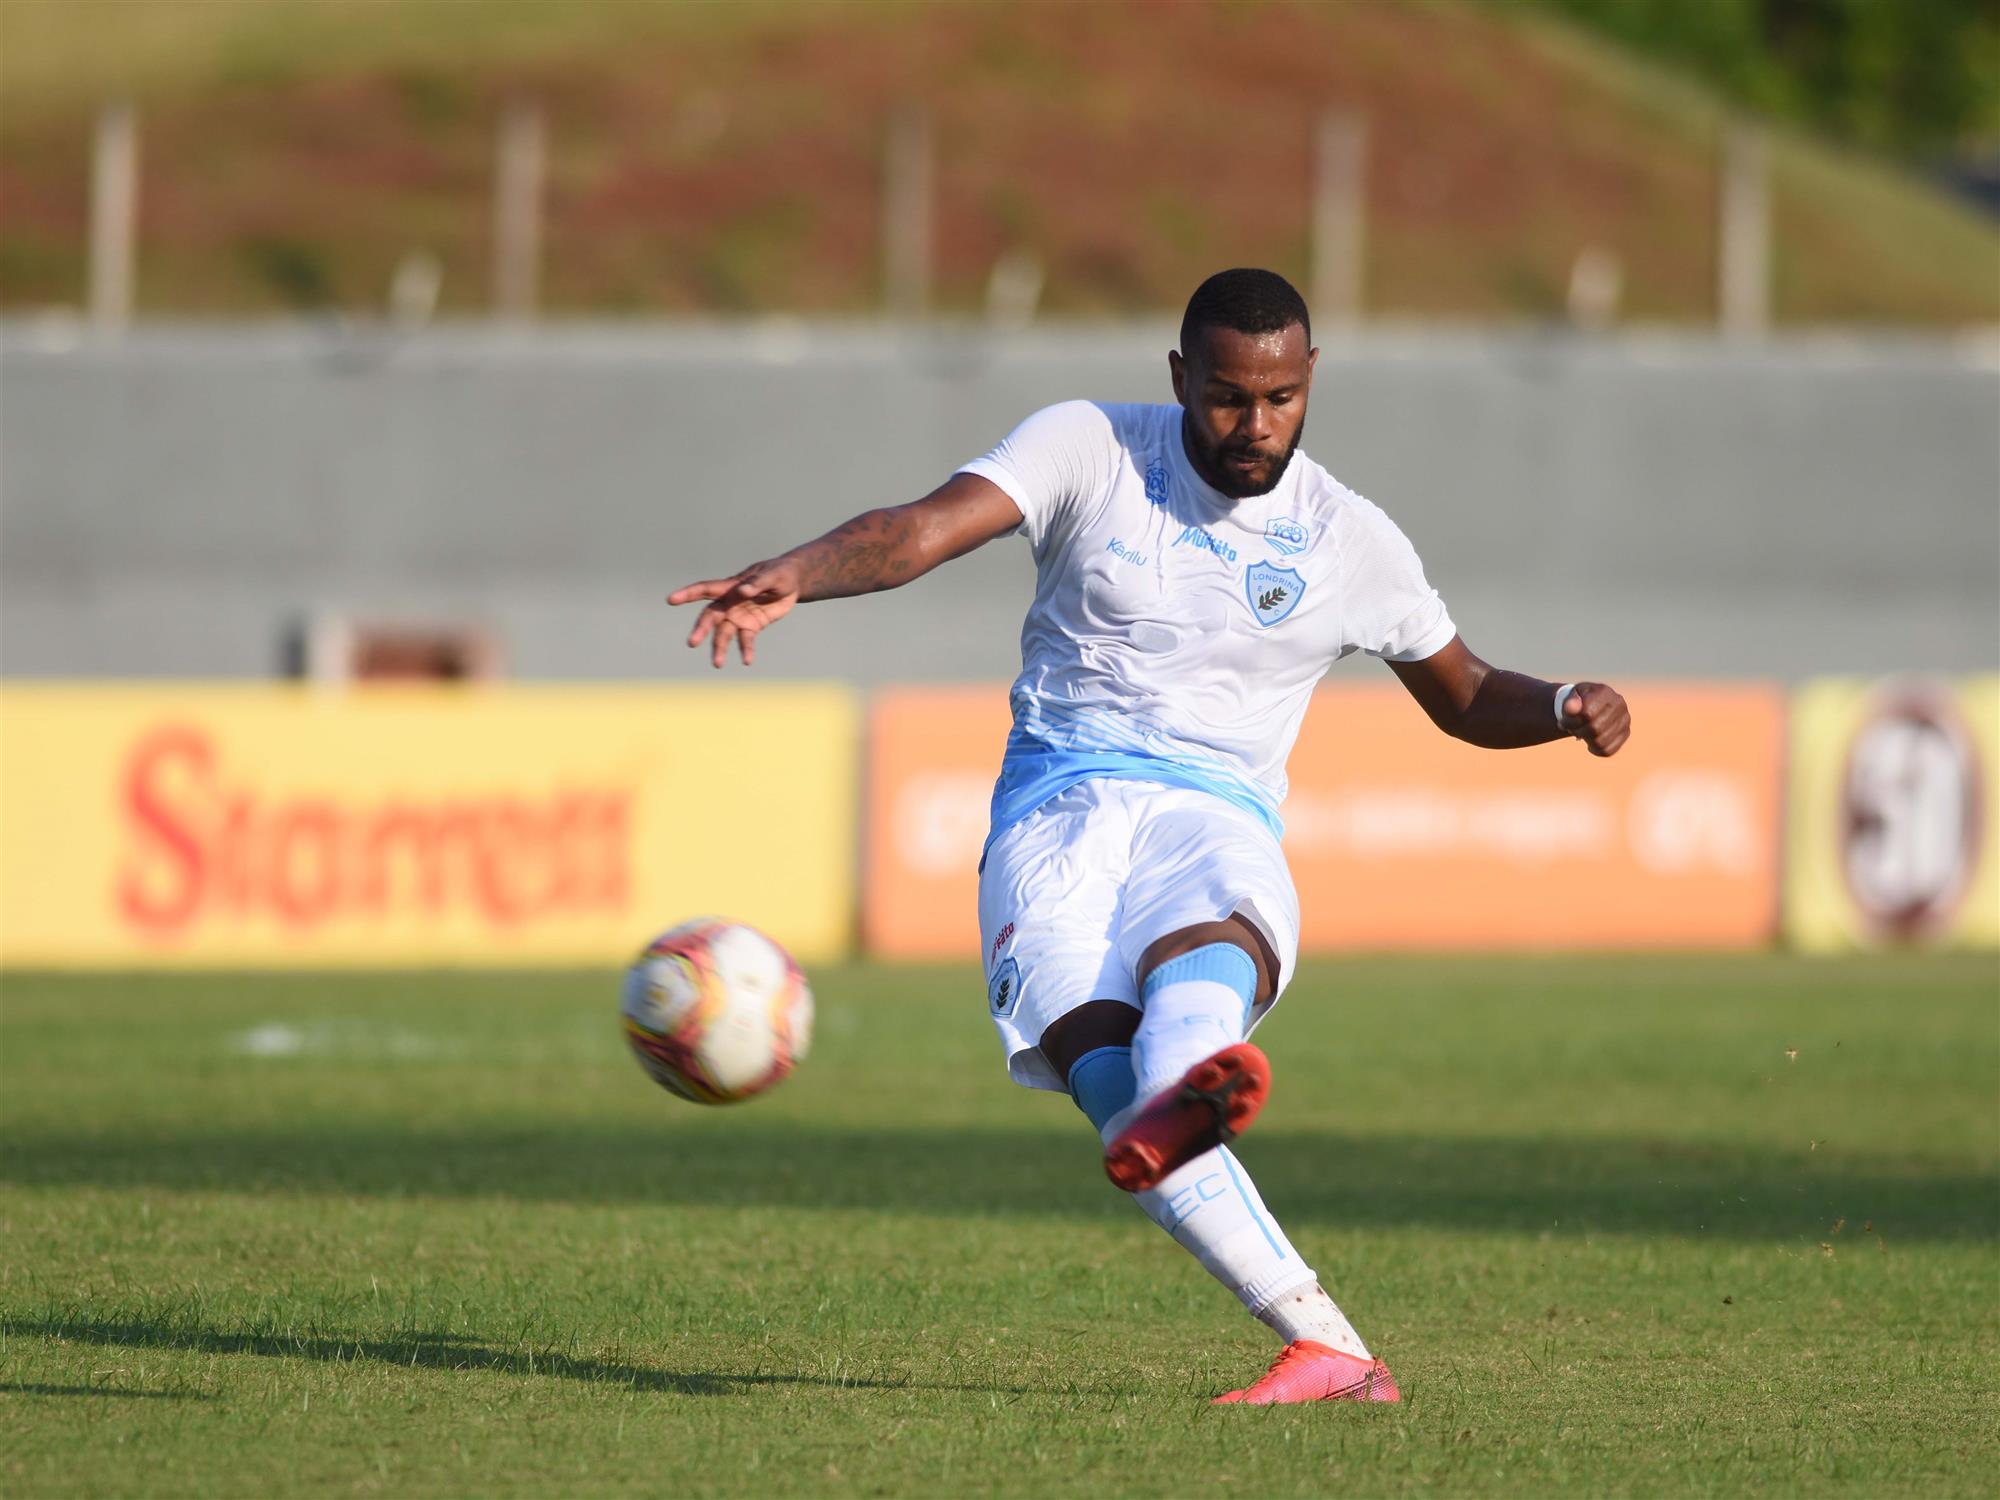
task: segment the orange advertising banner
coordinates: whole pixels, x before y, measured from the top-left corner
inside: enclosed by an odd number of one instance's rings
[[[1748,948],[1770,942],[1777,924],[1785,699],[1774,686],[1656,683],[1630,687],[1635,735],[1618,757],[1599,761],[1571,742],[1508,752],[1481,751],[1440,734],[1399,686],[1326,688],[1317,695],[1291,760],[1285,848],[1301,900],[1303,945],[1308,951],[1623,948]],[[885,691],[874,700],[869,748],[864,934],[871,953],[899,958],[960,958],[976,953],[976,867],[1009,718],[1004,688]]]
[[[863,947],[878,957],[960,959],[978,953],[977,866],[988,827],[989,803],[1011,720],[1006,686],[887,689],[875,693],[870,707],[865,792]]]

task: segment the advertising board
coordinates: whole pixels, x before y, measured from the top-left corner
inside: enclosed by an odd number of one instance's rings
[[[1326,687],[1317,695],[1292,758],[1284,847],[1301,897],[1303,946],[1310,951],[1656,947],[1743,948],[1768,943],[1776,932],[1784,698],[1771,686],[1650,682],[1631,686],[1635,735],[1621,755],[1600,761],[1571,743],[1504,752],[1478,750],[1440,734],[1398,685]],[[870,720],[864,931],[871,952],[894,957],[961,958],[978,952],[975,872],[1008,720],[1005,689],[902,689],[876,695]]]
[[[664,925],[712,911],[762,927],[807,960],[844,954],[852,927],[853,794],[859,709],[840,686],[396,688],[332,693],[303,688],[17,684],[0,689],[0,961],[10,965],[225,966],[602,964],[620,960]]]

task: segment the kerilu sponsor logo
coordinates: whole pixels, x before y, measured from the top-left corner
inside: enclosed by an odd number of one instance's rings
[[[1117,538],[1112,538],[1105,549],[1114,556],[1127,563],[1135,565],[1144,565],[1148,560],[1147,555]]]

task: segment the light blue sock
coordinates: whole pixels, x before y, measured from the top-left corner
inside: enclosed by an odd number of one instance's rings
[[[1089,1120],[1102,1132],[1107,1121],[1131,1103],[1136,1089],[1136,1079],[1132,1064],[1132,1049],[1127,1046],[1103,1046],[1087,1053],[1070,1068],[1068,1083],[1072,1098]]]
[[[1231,943],[1212,943],[1165,961],[1149,973],[1142,987],[1143,1016],[1133,1040],[1133,1060],[1138,1096],[1145,1099],[1176,1081],[1199,1060],[1243,1039],[1257,985],[1256,964],[1245,950]]]

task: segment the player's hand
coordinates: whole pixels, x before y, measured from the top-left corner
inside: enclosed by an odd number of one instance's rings
[[[1630,713],[1625,700],[1615,689],[1601,683],[1579,682],[1565,698],[1562,711],[1562,724],[1567,731],[1584,742],[1593,755],[1607,757],[1617,752],[1629,738],[1631,727]]]
[[[798,601],[803,582],[799,566],[782,558],[755,564],[731,577],[697,582],[675,590],[666,600],[672,606],[707,600],[688,638],[687,646],[696,647],[710,640],[713,667],[723,667],[731,641],[737,642],[744,666],[754,663],[754,640],[760,632],[787,614]]]

